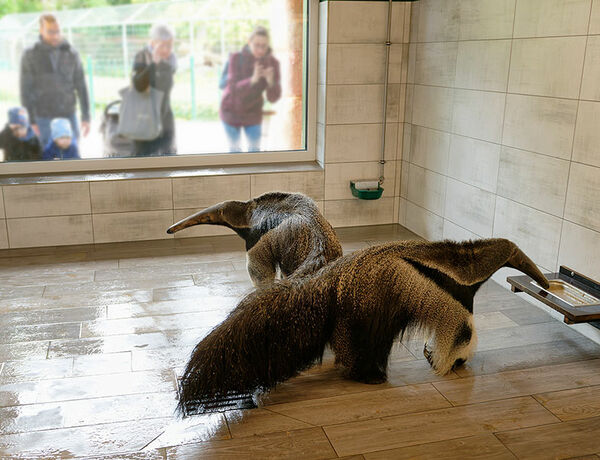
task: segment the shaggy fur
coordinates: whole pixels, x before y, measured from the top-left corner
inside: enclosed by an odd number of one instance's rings
[[[202,224],[220,225],[229,227],[245,240],[246,245],[249,275],[256,286],[263,286],[274,281],[278,268],[284,277],[301,276],[314,272],[329,262],[342,256],[342,249],[334,230],[321,214],[313,200],[302,194],[271,192],[245,202],[237,201],[226,201],[213,206],[188,217],[170,227],[166,233],[174,233],[190,226]]]
[[[433,338],[433,349],[425,352],[435,372],[444,374],[471,357],[476,339],[472,316],[473,296],[482,283],[501,267],[509,266],[525,272],[543,286],[548,286],[547,280],[528,257],[512,242],[500,238],[463,243],[405,241],[371,247],[346,256],[303,278],[293,277],[252,293],[245,297],[223,323],[218,326],[196,346],[181,381],[179,411],[185,415],[187,404],[202,399],[223,396],[233,392],[249,393],[266,390],[306,369],[321,359],[326,345],[330,344],[338,363],[345,367],[349,378],[369,383],[385,382],[388,358],[393,342],[407,331],[422,330]]]

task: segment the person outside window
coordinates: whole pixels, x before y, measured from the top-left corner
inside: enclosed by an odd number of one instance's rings
[[[157,138],[149,141],[134,141],[134,156],[142,156],[172,154],[176,154],[175,122],[170,100],[170,93],[174,84],[174,74],[177,68],[177,61],[173,49],[175,36],[174,32],[169,26],[162,24],[157,24],[152,27],[150,34],[150,43],[135,55],[132,82],[136,90],[140,92],[147,91],[150,86],[159,90],[164,93],[161,105],[162,132]]]
[[[269,43],[269,32],[263,27],[259,26],[255,28],[248,41],[241,51],[231,55],[229,60],[227,81],[220,107],[220,117],[223,123],[228,140],[230,152],[237,152],[241,151],[240,142],[242,128],[246,137],[249,151],[259,151],[262,131],[262,110],[264,102],[263,92],[272,104],[281,97],[280,68],[278,60],[273,56]]]
[[[24,52],[21,62],[20,85],[22,105],[28,109],[32,129],[40,139],[42,145],[46,145],[51,138],[50,123],[55,118],[65,118],[69,120],[75,139],[79,138],[79,127],[76,114],[76,104],[78,99],[81,112],[81,132],[86,137],[90,127],[90,110],[87,87],[80,57],[77,51],[62,37],[59,23],[54,15],[44,14],[39,18],[40,28],[40,36],[38,42]]]
[[[40,142],[30,126],[27,111],[21,107],[13,107],[8,112],[8,121],[4,129],[0,133],[0,147],[4,152],[4,161],[36,161],[41,159],[42,152]]]
[[[58,118],[51,121],[51,139],[43,150],[43,160],[51,160],[76,159],[80,158],[79,152],[76,140],[74,139],[71,125],[69,120],[65,118]]]

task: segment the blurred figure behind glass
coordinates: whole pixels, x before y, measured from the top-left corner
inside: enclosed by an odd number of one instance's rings
[[[230,152],[241,152],[240,139],[243,128],[247,141],[249,151],[259,151],[262,131],[262,110],[264,102],[263,93],[266,93],[267,100],[274,104],[281,96],[280,69],[278,60],[272,55],[272,51],[269,45],[269,34],[266,28],[258,25],[251,35],[247,43],[240,52],[234,53],[230,56],[228,67],[227,85],[224,91],[220,109],[220,117],[224,125],[228,140]]]
[[[177,61],[173,49],[175,34],[172,28],[164,24],[155,24],[150,31],[150,43],[135,55],[132,82],[136,90],[140,92],[147,91],[150,86],[164,93],[161,109],[162,132],[157,138],[149,141],[134,141],[134,156],[144,156],[170,154],[176,154],[175,123],[170,101],[170,95],[174,82],[174,74],[177,68]]]
[[[42,160],[53,160],[76,159],[80,158],[77,142],[73,135],[72,127],[68,119],[62,118],[57,118],[52,120],[51,125],[51,139],[45,147],[42,156]]]
[[[87,87],[81,60],[76,50],[65,40],[61,34],[60,26],[55,16],[51,14],[44,14],[39,18],[40,34],[38,42],[24,52],[21,62],[20,84],[22,105],[27,108],[32,128],[44,146],[51,138],[50,125],[53,118],[68,118],[75,136],[79,138],[79,128],[75,109],[78,97],[81,114],[81,132],[86,137],[89,131],[90,110]]]
[[[42,151],[40,142],[29,123],[28,113],[26,109],[21,107],[13,107],[8,112],[8,121],[4,129],[0,133],[0,149],[4,150],[4,161],[35,161],[40,160]]]

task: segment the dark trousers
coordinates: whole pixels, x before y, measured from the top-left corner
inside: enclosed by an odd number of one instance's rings
[[[166,131],[157,138],[150,141],[134,141],[134,156],[139,157],[165,155],[175,155],[177,152],[175,134],[173,131]]]

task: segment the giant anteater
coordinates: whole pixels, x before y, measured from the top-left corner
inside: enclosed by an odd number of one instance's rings
[[[247,269],[255,286],[263,286],[272,282],[275,278],[278,267],[284,276],[302,276],[313,272],[342,255],[342,248],[332,227],[322,215],[313,200],[303,194],[278,192],[269,192],[248,201],[225,201],[194,214],[176,223],[168,229],[166,233],[173,233],[188,227],[201,224],[223,225],[230,228],[245,240],[247,255]]]
[[[343,257],[304,277],[292,277],[255,291],[246,296],[221,324],[216,327],[195,347],[181,380],[179,411],[185,415],[189,405],[199,400],[225,396],[232,393],[249,393],[266,390],[306,369],[322,358],[325,346],[329,344],[335,355],[336,362],[344,367],[349,378],[368,383],[385,382],[388,358],[393,342],[407,331],[421,330],[430,336],[432,349],[424,351],[435,372],[445,374],[468,359],[473,354],[476,338],[472,315],[474,295],[480,286],[498,269],[505,266],[519,269],[547,288],[548,282],[532,261],[511,241],[504,239],[488,239],[458,243],[449,241],[437,242],[405,241],[370,247]]]

